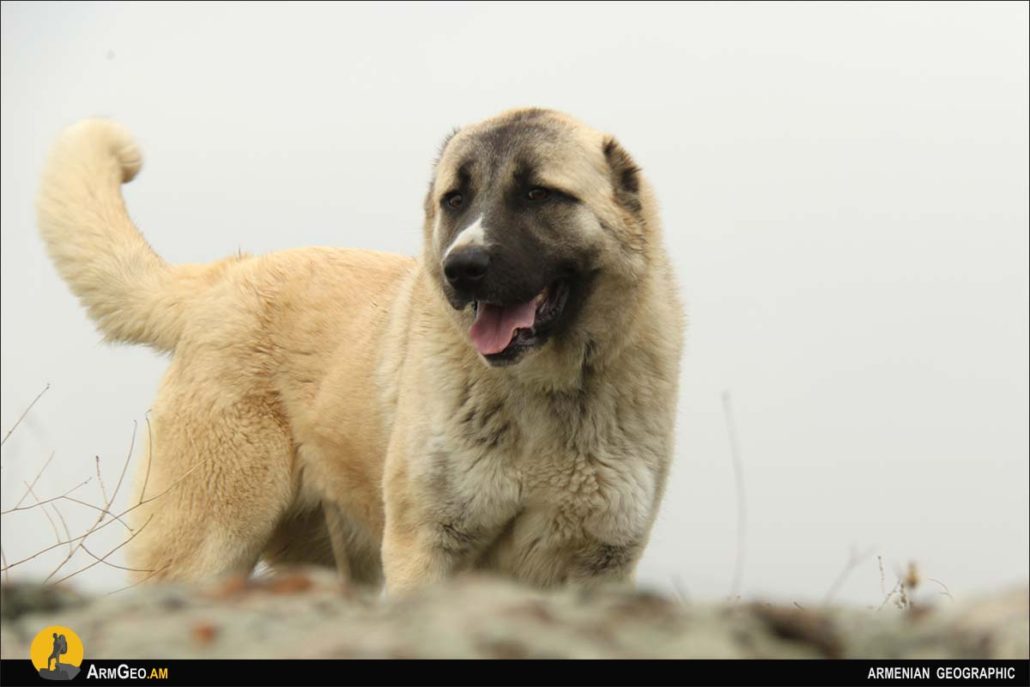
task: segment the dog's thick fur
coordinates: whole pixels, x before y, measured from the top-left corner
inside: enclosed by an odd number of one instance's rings
[[[336,564],[354,582],[403,591],[466,568],[490,568],[537,585],[629,578],[642,552],[661,498],[671,456],[682,333],[681,307],[662,241],[653,191],[615,140],[561,114],[543,110],[515,110],[458,131],[444,145],[425,204],[424,245],[420,259],[357,250],[308,248],[199,265],[168,265],[151,249],[128,217],[118,188],[141,169],[141,154],[126,131],[110,121],[85,120],[64,132],[48,160],[38,201],[39,228],[56,266],[108,340],[146,344],[173,356],[152,411],[151,452],[137,474],[137,491],[154,498],[133,514],[143,527],[129,545],[129,562],[141,579],[190,579],[251,570],[257,561]],[[479,302],[455,292],[442,273],[443,258],[477,217],[493,254],[492,298],[528,298],[553,278],[568,276],[569,302],[559,327],[511,360],[490,361],[471,345],[469,330]],[[554,189],[544,204],[530,205],[523,191],[529,184]],[[468,199],[469,210],[451,208],[456,188]]]

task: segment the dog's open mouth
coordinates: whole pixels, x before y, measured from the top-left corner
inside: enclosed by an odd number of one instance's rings
[[[569,291],[567,283],[560,280],[547,287],[530,300],[522,303],[503,305],[478,301],[474,302],[475,320],[469,332],[470,339],[477,351],[493,364],[502,364],[513,361],[526,349],[543,343],[564,311]]]

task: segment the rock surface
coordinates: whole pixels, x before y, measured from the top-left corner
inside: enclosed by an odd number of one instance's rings
[[[905,609],[803,608],[753,603],[687,605],[654,594],[622,588],[541,592],[486,577],[465,577],[398,599],[344,591],[333,575],[324,571],[300,570],[260,579],[237,579],[196,587],[166,585],[134,588],[108,596],[88,597],[27,584],[3,588],[0,652],[4,658],[26,658],[33,635],[48,624],[62,624],[77,631],[90,658],[727,658],[1025,658],[1030,654],[1030,590],[1023,588],[968,602]]]

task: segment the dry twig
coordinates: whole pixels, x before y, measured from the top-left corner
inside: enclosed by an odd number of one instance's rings
[[[103,526],[104,515],[111,507],[122,485],[133,452],[138,424],[134,422],[130,445],[118,480],[112,493],[95,521],[87,531],[87,535]],[[44,583],[48,582],[63,568],[79,549],[85,541],[85,537],[79,539],[77,544],[49,575],[45,578]],[[130,535],[130,540],[136,536],[138,531]]]
[[[142,532],[153,517],[152,514],[143,525],[134,532],[125,540],[102,557],[90,564],[57,580],[52,584],[57,585],[101,563],[107,562],[105,559],[127,544]],[[79,547],[82,548],[82,541],[80,541]],[[48,576],[47,581],[50,579]]]
[[[0,446],[3,445],[32,409],[33,407],[39,400],[50,388],[49,382],[29,404],[12,426],[0,441]]]
[[[68,540],[73,542],[82,540],[124,517],[139,508],[161,498],[175,488],[197,469],[208,461],[204,460],[196,464],[162,491],[154,496],[141,500],[134,505],[120,512],[110,520],[92,528],[83,534]],[[68,541],[62,541],[41,550],[16,562],[5,565],[2,571],[7,571],[36,558],[41,555],[60,546],[67,545]],[[135,530],[134,535],[140,530]]]
[[[40,500],[37,498],[36,502],[27,506],[16,506],[4,511],[0,511],[0,516],[19,511],[31,510],[49,503],[66,498],[72,493],[90,482],[92,478],[89,478],[60,495],[46,499]],[[35,493],[33,490],[33,485],[29,483],[25,483],[27,488],[26,494],[32,494],[35,498]]]
[[[849,553],[849,558],[844,568],[831,585],[826,594],[823,601],[824,604],[829,604],[851,574],[858,565],[872,554],[873,548],[862,553],[858,553],[853,547]]]
[[[20,499],[15,505],[15,507],[20,506],[28,496],[31,490],[37,483],[43,473],[52,461],[55,455],[55,452],[51,452],[51,454],[39,470],[33,479],[30,484],[30,488],[25,491]]]
[[[737,492],[737,548],[730,597],[735,599],[739,597],[739,593],[741,586],[745,552],[747,523],[746,514],[746,504],[741,455],[730,393],[726,390],[722,395],[722,400],[726,427],[728,436]]]

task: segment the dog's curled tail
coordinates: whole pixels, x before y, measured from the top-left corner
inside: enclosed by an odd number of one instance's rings
[[[108,340],[147,344],[164,351],[173,351],[182,333],[189,303],[212,277],[212,266],[169,266],[150,247],[128,216],[119,187],[132,179],[142,167],[142,155],[128,131],[112,121],[93,119],[76,123],[61,134],[46,163],[37,203],[38,226],[56,267]]]

